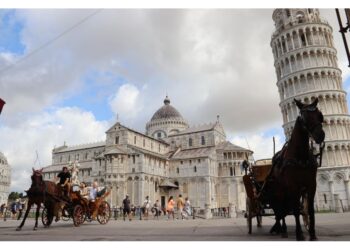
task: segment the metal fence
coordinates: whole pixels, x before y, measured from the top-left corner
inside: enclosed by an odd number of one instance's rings
[[[148,219],[164,219],[168,218],[168,214],[163,208],[162,210],[158,210],[159,214],[154,210],[150,209],[150,212],[147,218]],[[112,208],[111,209],[111,215],[112,219],[117,220],[123,220],[127,218],[125,217],[124,219],[123,208],[121,207],[114,207]],[[191,212],[189,216],[187,216],[187,219],[191,219],[202,218],[204,219],[204,211],[200,210],[200,207],[191,207]],[[132,218],[135,219],[140,220],[144,220],[146,217],[143,210],[141,206],[138,206],[133,209],[132,210]],[[176,218],[178,216],[178,212],[176,208],[175,209],[174,214]]]

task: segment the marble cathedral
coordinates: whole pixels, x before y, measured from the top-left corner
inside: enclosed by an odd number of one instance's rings
[[[166,96],[163,106],[155,112],[150,121],[146,125],[146,132],[142,133],[132,129],[118,122],[106,131],[106,140],[101,142],[74,146],[63,145],[52,150],[52,164],[44,169],[44,179],[53,179],[63,167],[75,161],[79,161],[79,180],[89,183],[95,180],[101,185],[110,187],[112,191],[110,198],[111,206],[121,206],[122,200],[127,193],[130,197],[133,205],[137,206],[142,204],[147,195],[153,203],[157,198],[164,207],[168,198],[180,194],[190,199],[192,206],[200,208],[216,208],[234,206],[238,211],[245,210],[245,191],[242,180],[241,162],[246,159],[251,160],[253,152],[247,149],[235,145],[227,141],[224,129],[218,118],[214,123],[198,126],[190,127],[188,123],[177,110],[170,103],[170,99]]]

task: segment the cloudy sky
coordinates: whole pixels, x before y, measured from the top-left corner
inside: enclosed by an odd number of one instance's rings
[[[277,149],[283,144],[284,139],[277,87],[270,41],[274,26],[272,19],[272,9],[246,9],[198,10],[106,9],[101,10],[89,9],[82,10],[76,9],[0,9],[0,97],[7,102],[0,117],[0,151],[5,154],[12,167],[12,191],[22,191],[28,187],[31,168],[50,165],[52,148],[64,144],[72,145],[105,140],[105,132],[116,120],[117,113],[122,124],[143,132],[146,123],[163,103],[164,98],[167,92],[172,103],[192,126],[215,121],[218,114],[226,130],[228,139],[235,144],[253,149],[256,159],[272,157],[272,136],[276,137]],[[340,65],[343,72],[344,89],[350,90],[350,74],[336,20],[334,9],[322,9],[321,13],[335,29],[334,35]],[[40,161],[36,161],[36,150]]]

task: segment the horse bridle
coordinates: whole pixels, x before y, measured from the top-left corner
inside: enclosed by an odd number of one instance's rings
[[[310,129],[308,127],[303,116],[303,113],[306,112],[312,112],[317,110],[317,107],[305,107],[300,110],[300,113],[299,118],[301,122],[301,125],[303,128],[308,134],[308,136],[312,138],[312,133],[317,127],[322,126],[322,123],[313,125]],[[322,164],[323,151],[325,146],[325,142],[324,141],[319,144],[319,153],[314,156],[316,157],[320,156],[319,168]],[[321,112],[322,118],[322,120],[323,122],[323,116]]]

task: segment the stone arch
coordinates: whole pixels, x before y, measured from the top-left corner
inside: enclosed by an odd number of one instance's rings
[[[330,180],[330,176],[327,174],[320,174],[318,177],[318,182],[322,183],[320,184],[324,184],[326,183]]]
[[[340,183],[345,179],[344,173],[340,172],[336,172],[335,174],[334,172],[333,178],[335,182],[339,184]]]

